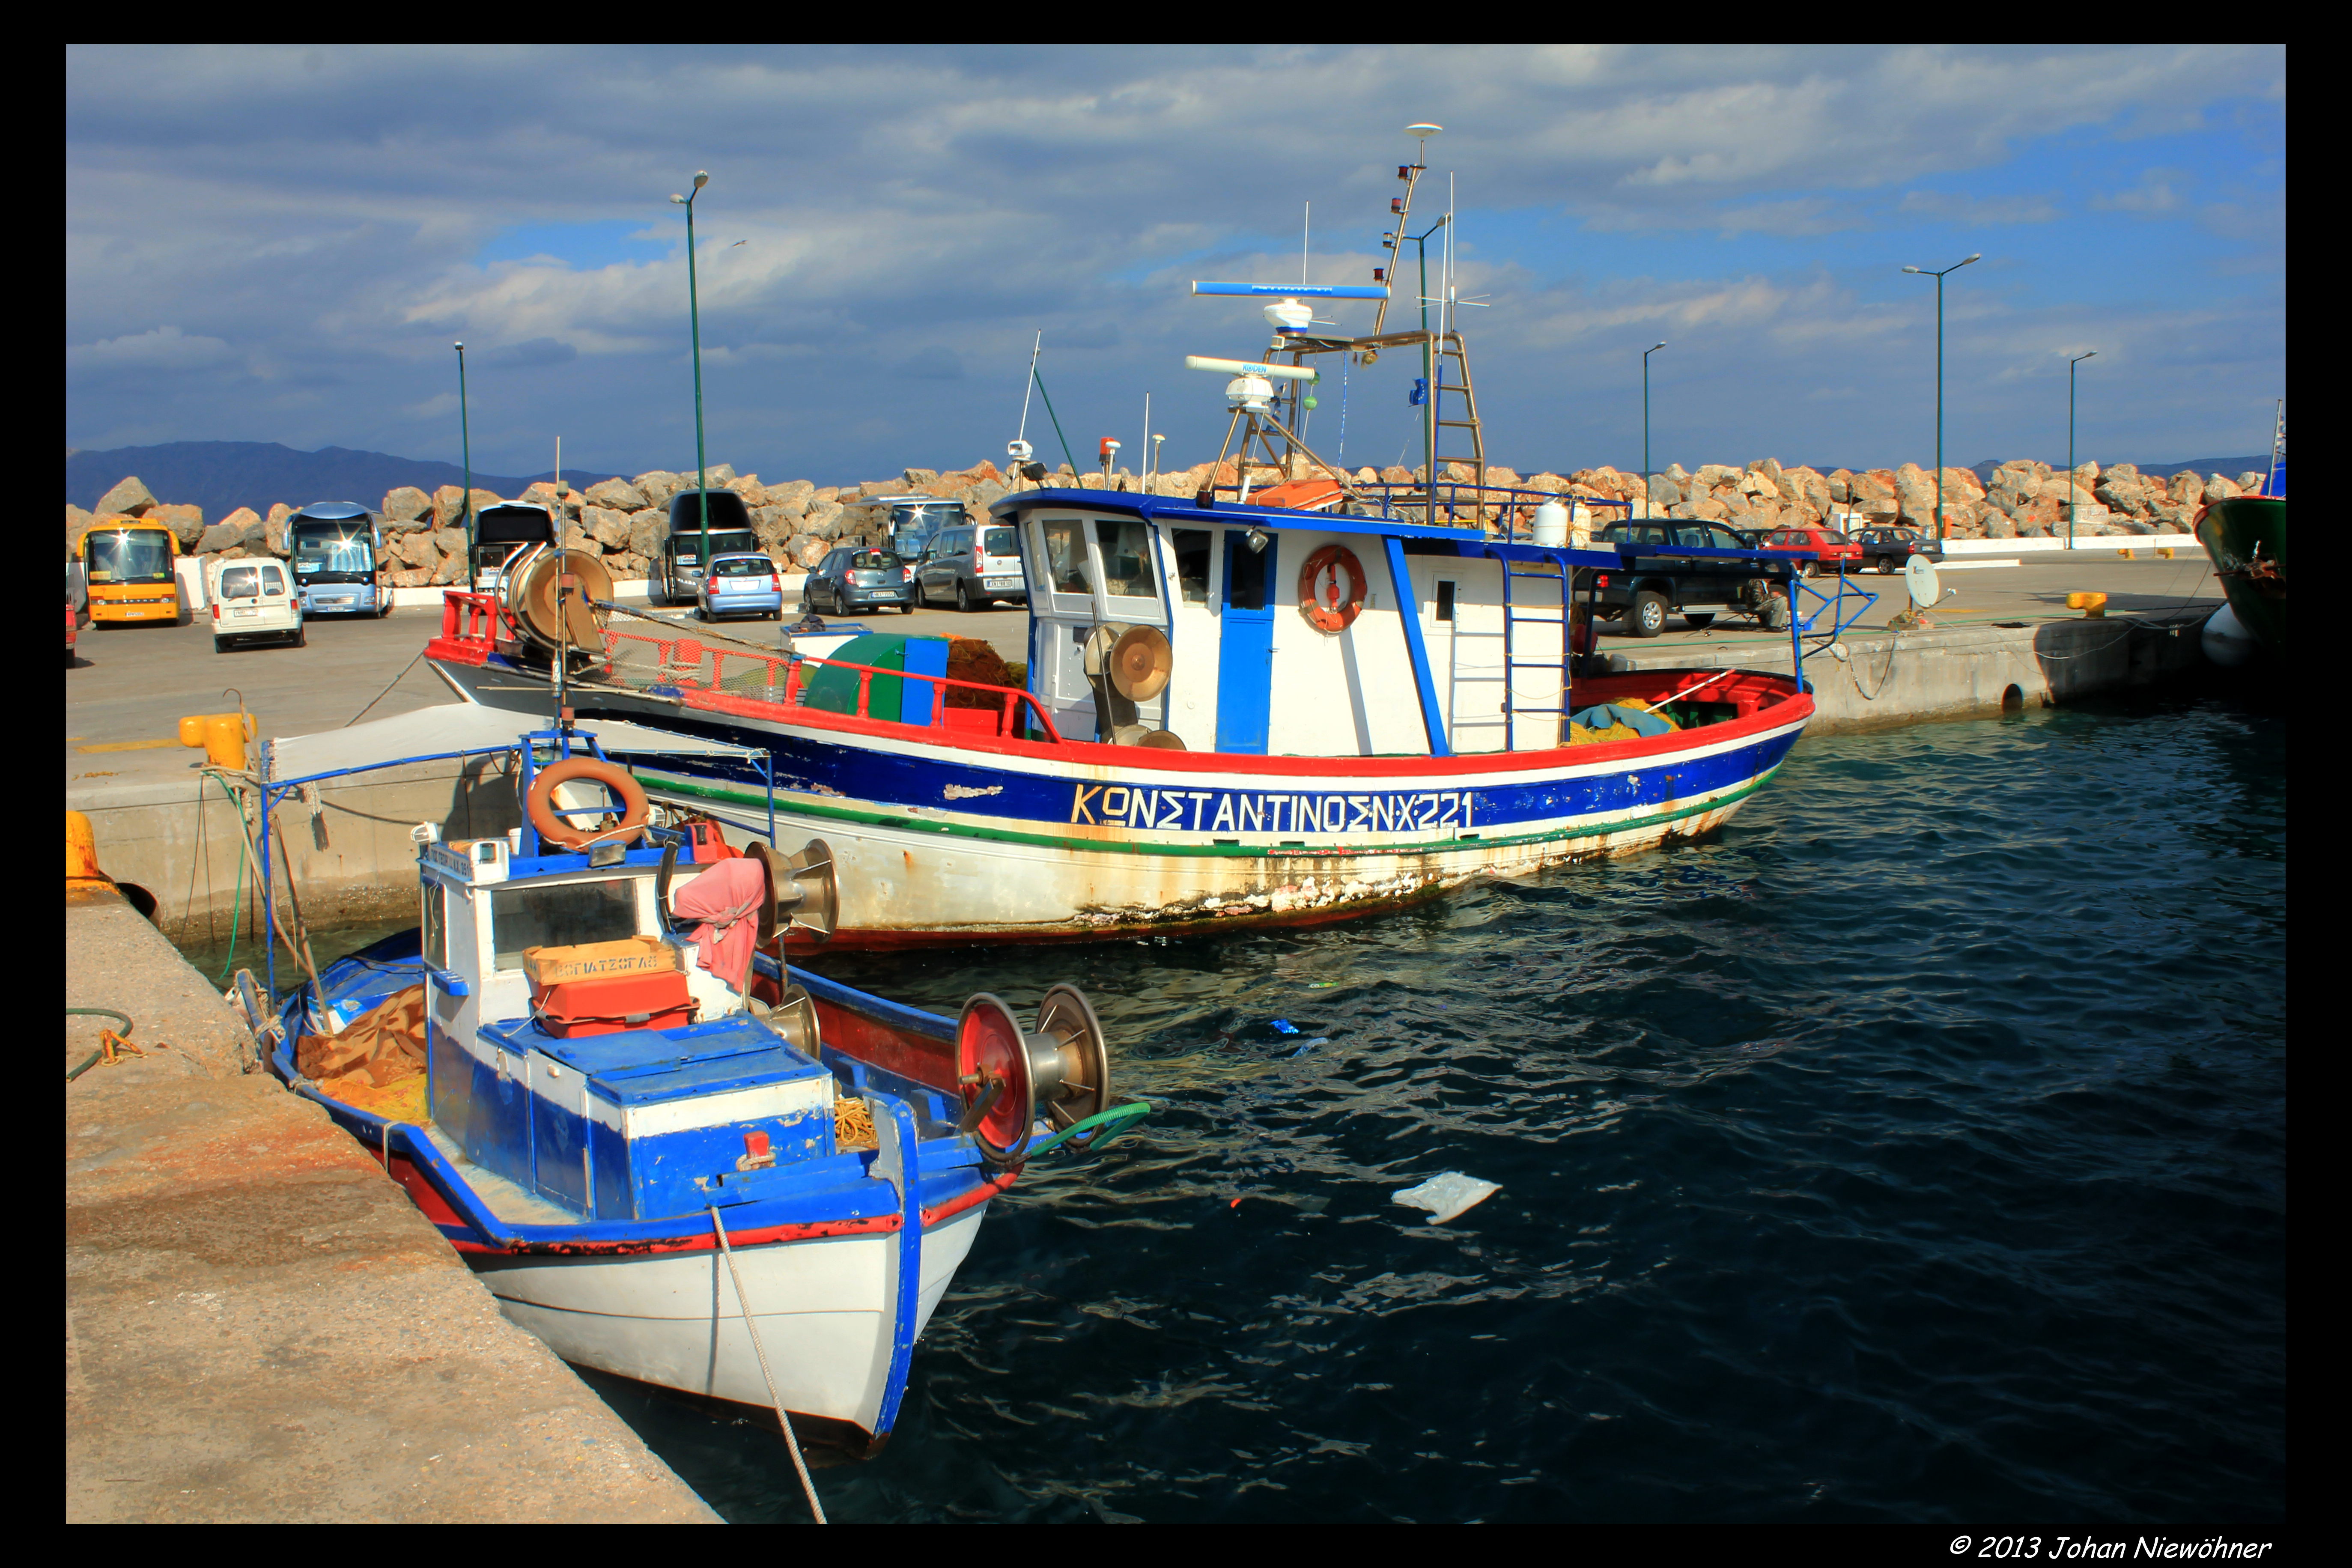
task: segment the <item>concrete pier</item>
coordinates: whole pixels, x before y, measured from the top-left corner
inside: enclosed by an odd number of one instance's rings
[[[712,1512],[541,1342],[508,1322],[444,1239],[351,1137],[267,1075],[239,1070],[253,1047],[239,1020],[158,932],[110,889],[68,894],[66,1005],[103,1005],[131,1015],[144,1055],[91,1068],[66,1088],[66,1516],[68,1521],[714,1521]],[[100,1018],[68,1019],[68,1068],[95,1049]]]
[[[1803,673],[1814,687],[1818,715],[1808,730],[1812,733],[2053,706],[2093,694],[2149,684],[2203,664],[2198,635],[2210,608],[2186,612],[1853,634],[1839,639],[1838,653],[1807,645]],[[1632,653],[1621,644],[1607,649],[1621,668],[1738,667],[1786,673],[1793,659],[1786,633],[1776,636],[1738,636],[1706,644],[1685,638]]]

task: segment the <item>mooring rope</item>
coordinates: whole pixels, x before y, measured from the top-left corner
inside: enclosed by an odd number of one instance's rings
[[[749,1332],[772,1402],[778,1415],[793,1462],[816,1523],[828,1523],[819,1500],[781,1397],[777,1391],[756,1323],[749,1306],[732,1253],[730,1239],[716,1205],[709,1208],[738,1300],[739,1310]]]

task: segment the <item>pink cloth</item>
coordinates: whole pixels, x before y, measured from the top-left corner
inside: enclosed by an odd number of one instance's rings
[[[747,857],[719,860],[677,890],[673,904],[677,916],[700,922],[691,934],[698,944],[699,964],[739,991],[743,990],[757,936],[756,914],[766,895],[766,878],[761,863]]]

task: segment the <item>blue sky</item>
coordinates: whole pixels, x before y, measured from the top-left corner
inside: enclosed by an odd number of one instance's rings
[[[1641,351],[1653,342],[1653,462],[1925,463],[1933,452],[1935,285],[1899,269],[1984,256],[1946,283],[1946,459],[2063,455],[2066,354],[2084,352],[2077,440],[2084,456],[2149,462],[2258,450],[2284,382],[2284,55],[2279,47],[1877,48],[1867,47],[387,49],[134,47],[68,50],[68,444],[247,438],[457,458],[455,339],[467,341],[474,461],[490,472],[545,469],[560,434],[568,467],[630,471],[694,460],[684,222],[667,196],[709,168],[696,216],[710,460],[831,483],[1001,456],[1018,422],[1028,344],[1044,331],[1045,384],[1081,457],[1105,434],[1138,447],[1147,392],[1171,467],[1211,456],[1224,426],[1216,379],[1181,369],[1183,354],[1254,355],[1265,331],[1245,302],[1188,299],[1191,278],[1297,278],[1302,204],[1312,204],[1311,281],[1369,282],[1412,118],[1437,121],[1414,226],[1440,214],[1453,175],[1464,326],[1494,458],[1527,468],[1641,461]],[[1311,439],[1353,462],[1393,462],[1410,430],[1409,366],[1392,358],[1322,390]],[[1058,457],[1039,410],[1028,437]]]

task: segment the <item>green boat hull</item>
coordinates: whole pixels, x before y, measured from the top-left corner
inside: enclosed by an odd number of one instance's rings
[[[2220,500],[2204,509],[2195,531],[2212,563],[2235,617],[2273,654],[2284,657],[2286,651],[2285,506],[2284,498],[2241,497]]]

